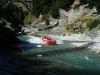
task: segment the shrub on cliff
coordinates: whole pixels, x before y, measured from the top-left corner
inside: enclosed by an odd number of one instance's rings
[[[88,17],[84,16],[85,17],[79,17],[73,20],[75,21],[71,24],[67,24],[66,26],[68,31],[71,31],[76,33],[81,32],[83,32],[81,33],[88,31],[86,30],[90,30],[98,26],[99,23],[100,25],[100,20],[94,19],[92,17]]]
[[[30,13],[25,17],[24,21],[24,25],[31,24],[32,20],[32,14]]]
[[[96,27],[100,24],[100,20],[93,20],[95,21],[91,22],[91,24],[88,24],[89,30],[90,30]]]
[[[45,22],[46,25],[49,25],[50,24],[48,19],[46,19]]]

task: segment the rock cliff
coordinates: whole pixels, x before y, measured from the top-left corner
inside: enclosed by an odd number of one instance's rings
[[[14,32],[11,30],[11,26],[7,24],[7,22],[0,20],[0,47],[8,47],[12,45],[17,42],[19,42],[19,40],[16,36]]]

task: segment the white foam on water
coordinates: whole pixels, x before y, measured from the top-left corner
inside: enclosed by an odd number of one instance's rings
[[[43,44],[46,44],[42,41],[42,37],[30,36],[29,34],[28,36],[20,37],[18,38],[21,38],[22,41],[24,37],[28,37],[28,39],[26,40],[23,41],[25,42],[18,43],[15,45],[13,46],[15,47],[24,48],[28,48],[39,47],[37,48],[42,47]],[[56,44],[63,44],[63,41],[61,40],[59,40],[54,39],[55,40],[56,40]],[[51,36],[52,40],[53,38]]]
[[[56,40],[56,44],[63,44],[65,43],[61,40]]]
[[[85,56],[85,59],[88,60],[89,60],[88,56]]]
[[[56,44],[64,44],[63,40],[76,41],[85,41],[83,42],[72,42],[71,45],[79,47],[82,46],[87,47],[87,49],[89,49],[96,52],[96,53],[100,52],[100,36],[93,38],[90,37],[85,35],[86,34],[70,34],[72,35],[60,36],[49,36],[53,39],[56,40]],[[42,47],[42,44],[46,44],[42,41],[42,37],[31,36],[27,36],[30,38],[27,40],[26,41],[33,44],[23,43],[25,44],[19,44],[20,47]],[[91,42],[95,42],[92,44],[87,44]],[[89,42],[88,43],[88,41],[89,41]]]
[[[63,40],[76,41],[85,41],[83,42],[72,42],[71,45],[79,47],[81,46],[86,47],[86,48],[96,52],[96,53],[100,52],[100,36],[96,37],[97,38],[92,38],[88,36],[85,36],[85,34],[70,34],[72,35],[60,36],[49,36],[53,39],[56,40],[56,44],[64,44]],[[30,38],[26,41],[28,42],[36,44],[46,44],[42,41],[42,37],[28,36]],[[95,42],[92,44],[87,44],[91,42]],[[38,45],[37,47],[42,47],[42,45]]]
[[[42,55],[37,55],[37,57],[42,57]]]
[[[28,42],[38,44],[43,44],[41,37],[29,36],[28,35],[29,39],[25,41],[27,41]]]
[[[42,45],[30,43],[26,42],[21,42],[23,43],[18,43],[14,45],[14,47],[23,48],[29,48],[38,47],[42,47]]]
[[[40,37],[29,36],[19,36],[19,37],[22,41],[24,37],[26,38],[26,37],[30,38],[28,40],[24,40],[24,42],[18,43],[14,45],[15,47],[24,48],[29,48],[38,47],[42,47],[41,43],[44,43],[42,42]]]
[[[28,38],[27,42],[38,44],[46,44],[42,41],[42,37],[29,36],[28,35],[29,39]],[[61,40],[55,39],[51,37],[52,39],[56,40],[56,44],[63,44],[63,41]]]

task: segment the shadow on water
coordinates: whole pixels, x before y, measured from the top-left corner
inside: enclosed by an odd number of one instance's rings
[[[82,52],[80,51],[85,51],[85,49],[83,49],[80,47],[72,47],[74,48],[68,47],[70,48],[62,49],[45,49],[44,47],[43,51],[40,47],[40,49],[36,51],[36,50],[33,52],[29,51],[31,50],[30,49],[26,49],[26,50],[23,49],[21,50],[27,53],[25,55],[28,57],[32,57],[40,54],[46,56],[51,56],[57,54],[69,53],[77,51]],[[32,49],[32,51],[34,50],[36,48]],[[30,52],[32,53],[27,54],[29,53],[26,52]]]
[[[41,50],[25,56],[23,55],[18,54],[16,53],[20,52],[24,50],[26,51],[32,49],[33,49],[33,50],[37,48],[35,48],[30,46],[26,47],[25,48],[23,44],[23,49],[21,48],[14,48],[16,47],[12,48],[14,47],[10,48],[4,48],[6,49],[1,48],[0,51],[0,65],[1,63],[0,70],[0,75],[100,75],[100,71],[99,70],[84,68],[76,68],[72,66],[71,67],[67,66],[62,66],[62,64],[57,64],[57,62],[48,61],[42,60],[37,57],[33,57],[39,54],[46,56],[44,57],[50,56],[50,57],[56,54],[62,54],[66,52],[70,53],[71,52],[77,51],[82,51],[82,49],[80,50],[80,48],[69,48],[63,49],[57,50],[59,49],[49,50]],[[34,44],[29,43],[25,42],[24,41],[25,45],[29,44],[33,46]],[[31,58],[32,57],[34,58]]]
[[[70,48],[66,49],[65,50],[63,49],[59,51],[57,50],[50,51],[44,52],[46,51],[42,52],[38,52],[27,55],[25,56],[29,58],[33,61],[39,65],[41,66],[38,68],[42,68],[42,70],[46,70],[46,73],[43,75],[99,75],[100,74],[99,70],[92,69],[90,68],[91,69],[87,68],[81,68],[81,69],[76,67],[76,68],[73,66],[69,66],[71,67],[64,65],[66,66],[62,66],[65,64],[62,64],[58,62],[58,63],[54,61],[42,60],[41,59],[42,57],[37,57],[35,56],[39,54],[43,55],[43,57],[48,57],[48,56],[51,57],[52,60],[52,56],[56,55],[54,54],[60,55],[58,54],[62,54],[66,52],[70,52],[68,53],[75,51],[79,51],[79,49],[77,48]],[[42,75],[41,73],[40,75]],[[31,58],[32,56],[32,59]],[[67,64],[67,61],[66,62]]]
[[[22,56],[17,54],[13,51],[14,50],[14,48],[13,49],[12,51],[12,47],[11,49],[9,48],[10,49],[5,48],[7,49],[0,49],[0,65],[1,63],[0,70],[0,75],[49,75],[46,73],[48,73],[45,68],[44,69],[42,63],[45,63],[45,62],[38,60],[32,60],[25,58]],[[15,49],[16,51],[17,50],[19,49]],[[39,63],[40,61],[41,63]]]
[[[96,42],[91,42],[87,43],[83,45],[79,48],[84,49],[85,49],[94,44],[94,43],[98,43]]]
[[[39,64],[43,71],[44,70],[47,72],[43,74],[46,75],[99,75],[100,74],[99,70],[92,69],[90,68],[91,69],[87,68],[81,68],[81,69],[76,67],[76,69],[74,66],[70,66],[70,67],[65,65],[64,67],[62,63],[61,65],[58,61],[58,63],[54,61],[51,61],[41,60],[42,57],[39,58],[41,59],[36,58],[32,58],[33,61],[35,61],[35,63]],[[69,48],[65,50],[64,49],[60,50],[61,51],[55,50],[47,52],[42,52],[32,53],[32,55],[27,55],[27,57],[31,57],[35,56],[39,54],[43,55],[43,57],[46,56],[44,57],[49,57],[47,56],[51,57],[51,60],[53,55],[54,57],[55,53],[59,55],[60,54],[64,54],[62,53],[68,52],[79,51],[79,49],[75,48]],[[40,75],[42,75],[41,73]],[[48,54],[49,53],[51,54]],[[67,64],[67,61],[66,62]]]

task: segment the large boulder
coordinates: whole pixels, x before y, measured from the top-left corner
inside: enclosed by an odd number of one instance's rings
[[[5,47],[3,46],[8,47],[12,45],[17,42],[19,42],[19,40],[16,36],[14,32],[12,31],[10,25],[9,28],[6,24],[6,22],[2,21],[0,21],[0,47]]]

